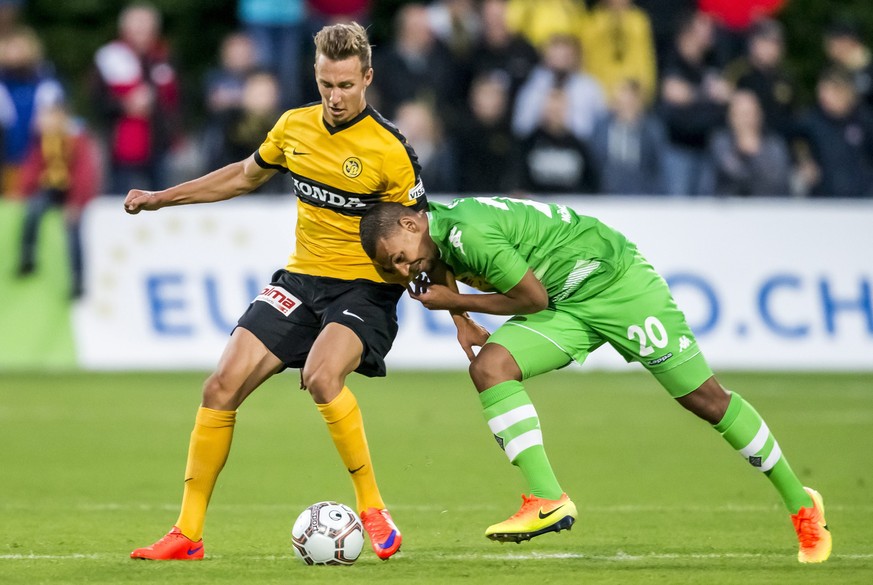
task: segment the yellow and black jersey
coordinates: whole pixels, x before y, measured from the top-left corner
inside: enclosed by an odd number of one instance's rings
[[[298,199],[298,215],[296,227],[296,246],[289,259],[287,271],[350,280],[361,278],[384,282],[361,247],[359,235],[360,218],[368,208],[381,201],[399,202],[417,209],[424,209],[427,204],[417,156],[397,128],[368,105],[355,119],[336,127],[329,126],[323,119],[321,103],[316,103],[284,112],[254,156],[259,166],[292,173],[294,194]]]

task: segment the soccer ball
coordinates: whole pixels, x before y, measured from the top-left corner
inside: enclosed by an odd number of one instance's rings
[[[292,530],[292,540],[295,556],[308,565],[352,565],[360,555],[364,542],[363,527],[360,519],[356,513],[346,505],[330,501],[324,501],[309,506],[297,517]]]

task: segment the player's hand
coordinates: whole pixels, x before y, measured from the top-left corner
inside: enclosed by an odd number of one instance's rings
[[[412,299],[420,301],[427,309],[436,310],[442,309],[451,310],[455,308],[455,297],[460,296],[444,285],[430,284],[417,290],[413,282],[406,287]]]
[[[476,355],[473,350],[473,347],[482,347],[490,336],[490,332],[481,325],[468,316],[455,320],[458,329],[457,338],[459,343],[470,361],[472,362]]]
[[[407,289],[410,291],[410,295],[419,295],[427,291],[428,287],[431,285],[431,281],[427,273],[421,273],[414,278],[411,282],[407,284]]]
[[[131,189],[125,199],[124,204],[124,208],[127,213],[134,215],[138,213],[142,210],[155,210],[159,208],[153,192],[136,189]]]

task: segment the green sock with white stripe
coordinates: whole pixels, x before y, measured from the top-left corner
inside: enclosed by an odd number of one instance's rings
[[[794,514],[802,507],[809,507],[813,505],[810,497],[784,457],[778,444],[766,424],[756,410],[738,394],[732,393],[728,408],[723,419],[713,427],[752,465],[768,477],[783,499],[790,513]]]
[[[480,393],[479,397],[484,411],[485,418],[500,447],[504,450],[511,463],[519,468],[527,481],[532,495],[537,497],[556,500],[560,498],[563,492],[556,478],[544,449],[542,436],[538,415],[522,384],[517,381],[507,381],[494,386]]]

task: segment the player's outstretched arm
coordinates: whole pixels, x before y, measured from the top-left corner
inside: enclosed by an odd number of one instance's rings
[[[276,170],[259,167],[253,155],[246,159],[223,167],[198,178],[161,191],[147,191],[136,189],[131,189],[124,200],[124,210],[130,214],[136,214],[143,210],[155,210],[168,206],[213,202],[229,199],[250,192],[264,183],[275,174]]]

